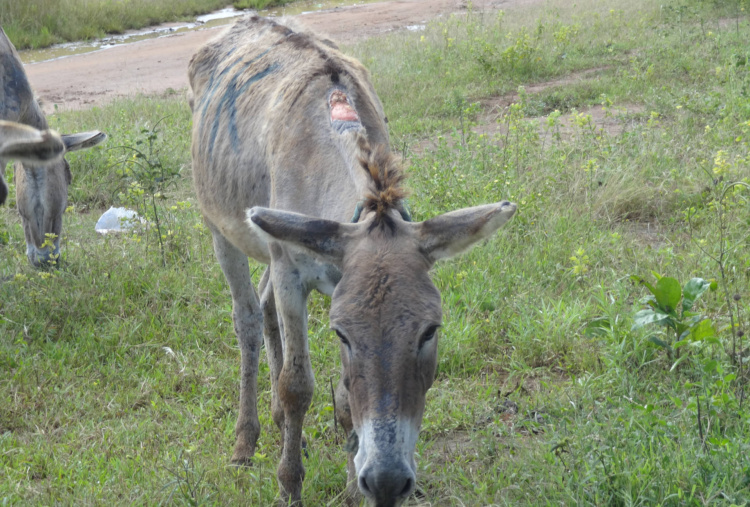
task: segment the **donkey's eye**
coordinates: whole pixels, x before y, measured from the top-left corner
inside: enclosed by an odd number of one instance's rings
[[[422,336],[420,340],[420,348],[435,337],[437,331],[440,326],[438,325],[433,325],[428,328]]]
[[[342,343],[348,347],[350,347],[350,344],[347,338],[338,330],[334,330],[337,335]]]

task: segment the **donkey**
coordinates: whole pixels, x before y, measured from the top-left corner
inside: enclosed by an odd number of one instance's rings
[[[41,164],[29,160],[16,162],[14,166],[15,173],[17,206],[22,219],[27,249],[27,257],[32,265],[39,266],[54,262],[59,256],[59,243],[62,230],[62,216],[67,204],[68,187],[72,180],[69,163],[63,158]],[[48,128],[48,123],[35,98],[17,51],[0,27],[0,120],[7,120],[27,125],[44,132]],[[106,135],[98,131],[61,136],[65,151],[73,151],[92,147],[106,139]],[[0,206],[5,202],[9,190],[2,176],[10,156],[0,155]],[[54,237],[52,249],[46,242],[48,235]]]
[[[414,490],[416,481],[415,447],[425,406],[425,394],[433,382],[437,363],[437,331],[441,324],[440,295],[427,274],[437,260],[454,256],[492,234],[515,214],[516,205],[507,201],[451,212],[420,223],[412,222],[404,201],[403,174],[398,158],[390,152],[386,118],[367,71],[359,62],[342,54],[330,40],[254,16],[239,21],[224,33],[198,49],[188,65],[193,116],[192,147],[194,183],[202,213],[213,235],[214,249],[232,292],[234,326],[241,352],[240,404],[232,462],[247,465],[253,456],[260,428],[257,412],[257,376],[262,334],[271,371],[273,420],[282,433],[283,448],[277,474],[282,504],[299,504],[305,471],[301,456],[303,421],[312,399],[314,382],[307,337],[307,296],[314,289],[331,296],[330,323],[339,338],[342,372],[335,396],[337,418],[349,435],[347,499],[355,503],[362,493],[370,504],[383,507],[400,505]],[[249,271],[248,256],[268,265],[255,292]]]
[[[59,134],[51,130],[41,131],[31,127],[17,123],[0,120],[0,159],[14,159],[21,162],[42,164],[56,161],[64,154],[65,146]],[[0,199],[4,200],[6,196],[1,194]],[[0,192],[5,191],[5,187],[1,187]]]

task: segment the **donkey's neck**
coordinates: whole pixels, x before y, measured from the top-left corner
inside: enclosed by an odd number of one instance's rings
[[[359,144],[361,136],[366,136],[365,128],[361,127],[357,129],[351,129],[342,133],[339,147],[341,156],[345,160],[351,189],[348,195],[341,197],[356,204],[363,202],[371,191],[371,180],[363,169],[361,163],[362,152]],[[350,212],[354,213],[354,206],[350,206]]]

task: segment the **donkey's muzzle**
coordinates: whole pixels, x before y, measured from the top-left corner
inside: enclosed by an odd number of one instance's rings
[[[50,247],[38,248],[34,246],[27,246],[27,257],[31,265],[38,268],[50,267],[54,267],[58,266],[58,262],[60,255],[60,249],[58,244],[51,248]]]
[[[358,481],[359,488],[371,504],[377,507],[394,507],[399,505],[410,496],[414,490],[416,482],[415,474],[404,460],[399,464],[388,463],[375,466],[368,466],[360,473]]]

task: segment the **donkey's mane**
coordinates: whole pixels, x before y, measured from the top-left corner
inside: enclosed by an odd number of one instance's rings
[[[358,136],[359,163],[369,177],[369,192],[365,195],[362,207],[365,210],[375,213],[375,219],[371,227],[387,226],[393,231],[395,226],[389,211],[394,209],[399,210],[404,206],[403,201],[407,194],[406,190],[400,186],[406,177],[400,158],[389,150],[385,144],[379,144],[372,148],[364,136]]]

